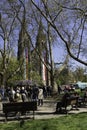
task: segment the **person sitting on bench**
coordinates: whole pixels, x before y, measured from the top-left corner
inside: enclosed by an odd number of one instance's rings
[[[58,101],[56,107],[56,113],[61,113],[62,111],[62,107],[66,108],[65,109],[65,113],[66,111],[66,109],[68,100],[67,100],[70,96],[70,95],[67,91],[63,96],[61,100],[62,101]]]

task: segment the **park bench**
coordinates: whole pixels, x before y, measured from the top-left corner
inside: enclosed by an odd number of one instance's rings
[[[78,100],[78,106],[81,107],[86,107],[87,105],[87,97],[83,96],[81,96]]]
[[[63,101],[61,100],[57,102],[56,109],[56,113],[67,113],[67,107],[70,106],[71,106],[71,108],[72,110],[75,106],[76,110],[78,106],[78,97],[68,97]]]
[[[80,97],[72,97],[68,100],[70,100],[69,103],[70,101],[69,105],[71,105],[71,109],[76,108],[74,109],[78,109],[78,98]]]
[[[16,113],[20,112],[21,114],[31,111],[33,111],[33,118],[34,120],[35,112],[37,109],[37,102],[35,101],[31,101],[27,102],[15,102],[3,103],[3,113],[5,113],[5,117],[7,121],[7,117],[8,117],[10,113],[15,112]]]

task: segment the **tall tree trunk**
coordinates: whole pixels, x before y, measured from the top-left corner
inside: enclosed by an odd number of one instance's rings
[[[50,80],[52,88],[53,92],[54,90],[54,64],[53,59],[52,46],[52,41],[50,40],[52,40],[50,36],[50,26],[48,22],[48,43],[49,47],[50,61],[50,68],[51,66],[50,73]]]
[[[4,41],[4,45],[3,58],[3,71],[2,82],[2,86],[5,87],[6,83],[6,48],[7,40],[6,37]]]

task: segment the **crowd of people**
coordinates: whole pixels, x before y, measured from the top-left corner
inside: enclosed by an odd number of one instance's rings
[[[30,101],[38,101],[38,106],[42,106],[43,104],[43,99],[49,97],[47,96],[51,96],[52,90],[53,89],[49,86],[40,86],[34,85],[32,86],[23,86],[9,87],[6,88],[3,95],[4,99],[6,97],[7,98],[9,102],[18,102],[23,101],[21,102]]]

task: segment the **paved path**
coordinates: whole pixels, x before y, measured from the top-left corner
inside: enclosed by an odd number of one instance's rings
[[[45,119],[54,118],[66,115],[67,114],[54,114],[54,113],[56,109],[55,110],[56,106],[56,103],[52,101],[50,103],[48,102],[49,103],[44,103],[42,107],[38,107],[38,110],[36,112],[35,119]],[[70,105],[67,109],[69,110],[68,113],[68,114],[72,113],[75,114],[76,113],[87,112],[87,106],[82,108],[79,108],[79,110],[74,109],[72,110],[69,109],[71,108]]]
[[[37,111],[35,113],[35,119],[46,119],[53,118],[57,118],[63,115],[63,116],[67,114],[55,114],[54,114],[56,106],[56,102],[47,100],[45,100],[43,106],[38,106]],[[87,107],[83,107],[85,108],[79,108],[79,110],[72,110],[68,112],[68,114],[71,113],[73,113],[74,115],[74,113],[87,112]],[[2,106],[0,102],[0,111],[1,109],[0,114],[0,121],[4,121],[5,119],[4,115],[2,111]],[[28,117],[28,116],[29,114],[29,118],[30,117],[32,117],[32,113],[31,113],[27,114],[27,116],[24,116],[27,117]],[[13,117],[11,117],[10,120],[12,119],[13,121]],[[71,109],[69,108],[68,108],[69,110]]]

